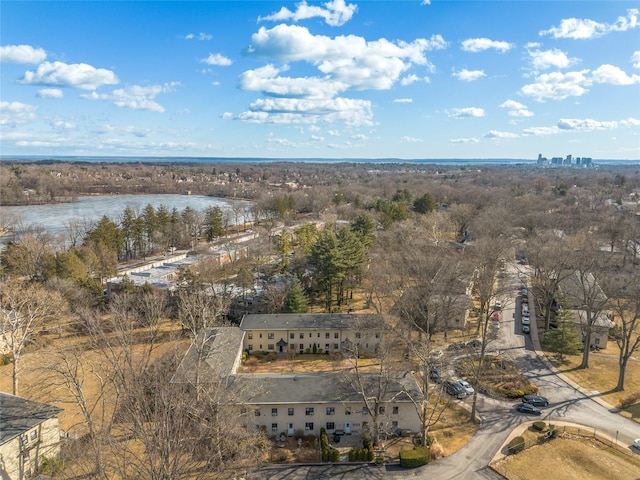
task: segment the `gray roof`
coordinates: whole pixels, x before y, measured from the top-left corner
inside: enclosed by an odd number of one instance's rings
[[[346,329],[359,330],[364,330],[372,328],[380,329],[381,325],[381,317],[376,314],[337,314],[311,313],[309,314],[248,314],[244,316],[240,324],[240,328],[245,331],[250,330],[340,330]]]
[[[201,350],[200,377],[206,382],[207,377],[216,377],[234,374],[234,365],[240,353],[244,332],[237,327],[219,327],[205,331],[200,332],[192,343],[184,358],[180,364],[171,382],[195,382],[195,370],[198,366],[198,351]]]
[[[234,375],[226,388],[232,402],[254,404],[305,404],[353,402],[363,402],[363,397],[355,388],[355,377],[338,373],[324,373],[320,374],[284,374],[280,375],[266,374],[248,374]],[[382,382],[387,382],[384,401],[407,402],[422,398],[415,379],[410,371],[403,375],[400,374]],[[365,394],[373,396],[378,395],[377,386],[377,376],[370,374],[361,374],[365,387]]]
[[[0,445],[4,444],[51,418],[55,418],[62,409],[54,406],[30,400],[20,397],[0,392]]]

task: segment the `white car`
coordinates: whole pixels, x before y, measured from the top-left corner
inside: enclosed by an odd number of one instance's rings
[[[529,334],[530,332],[530,327],[527,325],[523,325],[522,329],[522,333],[525,334]]]
[[[640,450],[640,438],[636,439],[635,438],[633,445],[632,443],[632,447],[637,449]]]
[[[525,325],[530,325],[530,318],[528,314],[522,316],[522,324]]]
[[[455,382],[455,383],[461,387],[464,391],[466,395],[472,395],[474,392],[474,388],[467,382],[463,380],[459,380]]]
[[[501,310],[502,308],[502,306],[501,301],[497,300],[495,302],[495,310]]]

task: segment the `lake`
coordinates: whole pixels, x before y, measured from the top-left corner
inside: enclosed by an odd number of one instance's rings
[[[97,221],[105,215],[109,216],[117,224],[121,215],[127,206],[131,207],[135,213],[141,212],[147,204],[151,204],[156,210],[160,205],[164,205],[171,211],[174,207],[181,211],[188,206],[197,211],[201,211],[210,206],[221,208],[223,212],[231,213],[233,203],[237,203],[243,206],[250,205],[245,201],[238,201],[198,195],[156,194],[147,194],[143,195],[114,195],[79,197],[76,202],[41,205],[19,206],[0,206],[0,213],[3,224],[17,224],[23,227],[38,225],[55,234],[64,234],[66,228],[70,221],[79,221],[83,223],[87,220]],[[229,224],[234,224],[236,219],[233,214],[229,220]],[[241,213],[238,217],[238,222],[242,222],[243,218]]]

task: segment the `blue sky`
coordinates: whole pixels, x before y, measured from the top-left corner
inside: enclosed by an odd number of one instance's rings
[[[301,158],[531,158],[573,155],[603,159],[640,160],[640,1],[363,1],[333,0],[321,2],[226,1],[75,1],[71,2],[3,0],[0,4],[0,154],[5,155],[178,156]]]

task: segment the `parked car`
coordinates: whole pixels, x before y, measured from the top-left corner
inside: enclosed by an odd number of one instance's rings
[[[522,324],[525,325],[530,325],[530,318],[528,314],[522,316]]]
[[[523,299],[526,298],[528,298],[528,291],[527,287],[523,286],[521,288],[521,294]]]
[[[523,325],[522,328],[522,333],[525,334],[529,334],[530,332],[530,327],[527,325]]]
[[[441,377],[440,376],[438,369],[434,367],[431,367],[430,371],[429,376],[430,379],[435,382],[439,382]]]
[[[525,403],[538,407],[540,406],[545,407],[549,405],[549,402],[547,398],[541,396],[533,395],[524,395],[521,402]]]
[[[467,342],[466,346],[470,348],[479,348],[483,345],[482,344],[481,340],[477,339],[474,339]]]
[[[635,439],[632,445],[632,447],[637,449],[640,450],[640,438],[636,439]]]
[[[518,405],[517,409],[522,413],[536,415],[541,415],[541,410],[530,404],[526,403],[521,403],[523,404]]]
[[[456,398],[461,399],[465,398],[466,394],[464,390],[457,383],[449,381],[444,384],[444,388],[446,393]]]
[[[455,383],[461,387],[467,395],[471,395],[474,393],[474,389],[467,381],[463,380],[459,380],[455,382]]]
[[[529,313],[529,308],[528,304],[524,303],[522,305],[522,314],[525,315],[525,314],[528,315]]]
[[[502,308],[502,306],[501,301],[497,300],[495,302],[495,310],[501,310]]]

